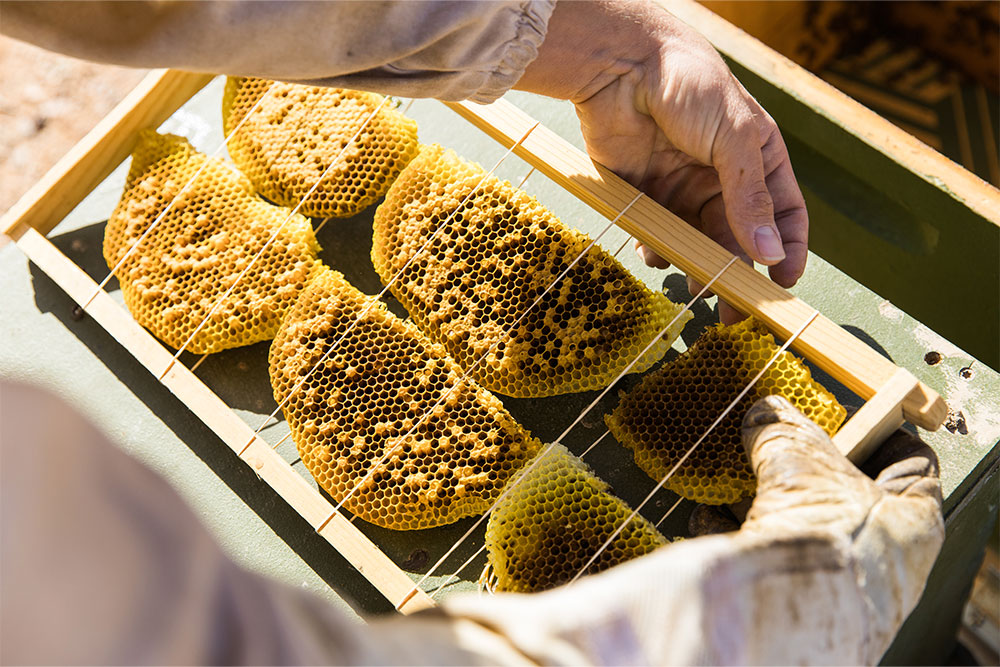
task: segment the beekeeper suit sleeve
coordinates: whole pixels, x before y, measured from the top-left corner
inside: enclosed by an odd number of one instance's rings
[[[744,434],[761,486],[744,528],[737,533],[686,540],[568,587],[536,595],[456,596],[430,612],[360,624],[320,600],[246,572],[229,560],[165,481],[123,454],[80,416],[46,393],[4,382],[0,386],[0,662],[7,664],[176,664],[199,663],[278,664],[422,664],[875,663],[918,598],[943,537],[935,462],[920,443],[912,443],[873,483],[838,454],[823,433],[781,399],[764,399],[748,415]]]
[[[459,598],[445,606],[452,614],[474,619],[504,635],[541,664],[557,655],[563,663],[648,664],[875,664],[918,601],[944,538],[936,456],[926,445],[902,430],[894,435],[872,462],[881,472],[873,482],[844,458],[823,431],[780,397],[759,400],[744,420],[743,438],[758,479],[758,493],[739,532],[682,541],[574,585],[535,596],[530,606],[519,595]]]
[[[334,2],[287,0],[230,0],[189,2],[143,0],[122,2],[0,2],[0,30],[14,38],[80,58],[135,67],[168,67],[201,72],[252,75],[271,79],[376,91],[394,95],[491,102],[516,83],[536,55],[554,6],[554,0],[516,1],[407,0]]]

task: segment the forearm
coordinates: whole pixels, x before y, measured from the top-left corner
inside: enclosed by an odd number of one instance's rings
[[[4,34],[77,57],[135,67],[165,67],[357,88],[408,96],[487,100],[498,97],[519,78],[543,39],[553,2],[451,2],[429,1],[351,2],[281,2],[248,0],[231,2],[5,2],[0,7]]]
[[[628,71],[639,69],[660,48],[660,39],[653,39],[673,30],[672,26],[665,25],[667,16],[642,2],[629,1],[596,0],[585,2],[559,2],[549,21],[547,35],[538,53],[516,85],[518,89],[576,102],[584,100]],[[663,29],[652,30],[653,25]]]
[[[870,637],[868,607],[843,544],[822,536],[802,536],[782,542],[745,540],[719,535],[682,542],[569,587],[531,596],[501,595],[491,598],[461,597],[444,605],[452,616],[479,622],[532,661],[543,664],[874,664],[892,637]]]

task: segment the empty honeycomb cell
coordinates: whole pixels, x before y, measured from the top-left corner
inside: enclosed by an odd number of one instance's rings
[[[461,380],[462,371],[440,346],[426,339],[416,327],[388,312],[382,303],[351,286],[340,273],[324,268],[309,284],[290,311],[270,348],[270,374],[274,397],[282,407],[302,461],[322,488],[349,511],[378,526],[395,529],[418,529],[437,526],[486,511],[509,478],[536,453],[540,444],[508,414],[498,399],[469,379]]]
[[[310,217],[350,217],[365,209],[383,196],[395,178],[418,151],[417,123],[387,105],[381,108],[349,148],[348,143],[383,100],[382,96],[368,92],[276,82],[263,79],[229,77],[223,99],[223,124],[227,137],[246,116],[246,121],[227,143],[233,160],[248,176],[261,195],[279,204],[295,207],[318,182],[318,187],[303,203],[299,211]],[[261,104],[247,117],[249,112],[259,100]],[[337,160],[324,178],[324,172]]]
[[[424,333],[439,343],[488,390],[515,397],[537,397],[600,389],[612,381],[681,309],[661,293],[651,291],[601,247],[594,246],[536,306],[531,306],[591,242],[588,237],[565,226],[536,200],[508,183],[491,176],[471,194],[486,173],[478,167],[435,145],[424,146],[391,187],[374,219],[372,260],[383,282],[388,283],[430,238],[430,244],[389,287]],[[687,311],[632,369],[641,373],[662,357],[691,316]]]
[[[200,154],[184,138],[143,130],[135,148],[123,195],[107,223],[103,248],[105,260],[112,269],[127,256],[115,273],[120,283],[126,305],[136,320],[169,346],[181,348],[276,231],[277,235],[186,347],[193,353],[209,353],[271,339],[281,320],[316,267],[319,248],[308,219],[257,198],[249,181],[231,164]],[[151,230],[134,252],[127,254],[147,230]],[[157,217],[165,212],[164,217],[152,227]]]
[[[751,318],[733,325],[711,327],[684,353],[647,376],[634,388],[622,397],[618,406],[605,420],[617,441],[633,450],[636,464],[657,482],[667,475],[780,348],[758,320]],[[781,395],[832,436],[846,417],[846,412],[833,395],[812,378],[808,367],[786,350],[753,387],[680,466],[667,483],[667,487],[685,498],[708,504],[732,503],[753,494],[756,482],[741,441],[741,424],[746,413],[757,399],[770,395]]]
[[[510,484],[510,489],[494,510],[489,520],[486,533],[487,557],[498,591],[533,592],[549,589],[572,580],[632,512],[626,503],[609,493],[606,483],[596,477],[584,463],[560,444],[544,450]],[[651,523],[637,514],[588,568],[587,573],[592,574],[648,553],[668,542]]]

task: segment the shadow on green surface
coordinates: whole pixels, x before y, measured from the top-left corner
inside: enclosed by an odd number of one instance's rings
[[[392,611],[392,605],[374,591],[368,582],[265,483],[260,480],[208,427],[191,415],[188,409],[131,356],[99,325],[87,316],[77,320],[73,313],[76,304],[43,272],[31,263],[30,270],[36,304],[41,312],[52,314],[82,343],[140,400],[154,411],[159,419],[203,461],[211,470],[325,581],[360,612],[372,614]],[[103,234],[103,225],[95,225],[51,238],[54,244],[98,280],[102,279],[106,270],[99,252],[100,245],[92,242]],[[258,391],[270,399],[270,385],[265,380]],[[90,255],[80,262],[80,254]]]
[[[43,273],[31,265],[37,308],[55,315],[86,346],[204,462],[339,594],[352,601],[365,613],[387,612],[392,608],[324,539],[320,537],[201,422],[191,418],[185,406],[124,351],[102,328],[88,318],[78,319],[73,302]],[[223,400],[254,427],[276,408],[269,382],[267,364],[268,342],[210,355],[198,369],[198,376]],[[372,209],[354,218],[329,221],[317,235],[323,248],[320,257],[366,293],[377,294],[383,286],[370,261]],[[473,517],[448,526],[418,531],[391,531],[359,520],[355,523],[394,562],[414,573],[426,572],[477,522]],[[598,395],[598,391],[524,400],[499,396],[512,415],[545,444],[559,438],[570,424]],[[625,502],[635,507],[653,487],[653,482],[635,466],[630,452],[607,436],[585,459]],[[108,274],[101,252],[103,222],[52,237],[53,243],[98,282]],[[606,432],[603,417],[614,409],[620,395],[640,380],[638,375],[624,377],[563,439],[563,443],[579,456]],[[483,543],[485,522],[435,571],[438,576],[450,574],[471,557],[471,561],[459,580],[475,583],[485,563],[485,555],[473,556]],[[682,339],[689,346],[701,330],[717,321],[716,310],[703,300],[693,306],[694,321],[683,332]],[[685,501],[661,528],[667,536],[688,536],[687,521],[694,504]],[[642,513],[656,523],[677,498],[672,492],[659,490]],[[677,303],[690,300],[684,276],[669,273],[662,284],[668,296]],[[813,374],[847,405],[861,401],[826,374],[813,367]],[[886,356],[886,352],[862,330],[850,326],[851,333]],[[288,430],[283,423],[264,431],[272,442]],[[386,300],[397,315],[405,316],[405,310],[388,294]],[[287,443],[282,451],[287,461],[295,462],[294,445]],[[198,357],[184,353],[180,361],[190,367]],[[112,279],[107,289],[114,293],[118,283]],[[677,353],[671,349],[663,360],[674,359]],[[300,463],[294,469],[307,476]]]

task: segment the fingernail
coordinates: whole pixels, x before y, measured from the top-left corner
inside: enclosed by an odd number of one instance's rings
[[[754,241],[760,259],[764,261],[779,261],[785,259],[785,253],[780,238],[774,229],[769,226],[762,226],[757,229],[754,234]]]

